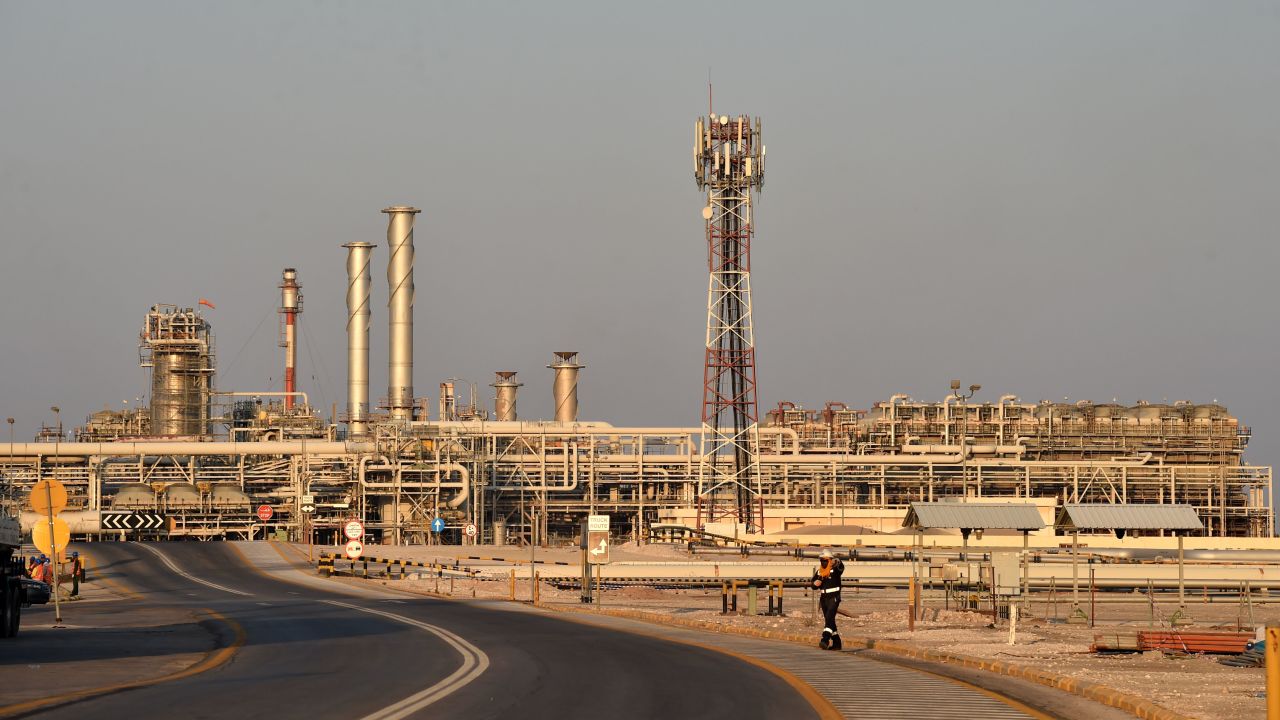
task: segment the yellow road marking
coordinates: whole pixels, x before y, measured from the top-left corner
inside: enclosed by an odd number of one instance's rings
[[[70,692],[0,707],[0,716],[26,713],[34,710],[85,699],[91,697],[128,690],[152,686],[163,683],[183,679],[212,670],[227,663],[246,642],[247,636],[242,626],[236,621],[208,608],[202,608],[202,612],[231,628],[234,634],[234,640],[227,646],[207,653],[204,658],[186,669],[155,678],[130,681]]]

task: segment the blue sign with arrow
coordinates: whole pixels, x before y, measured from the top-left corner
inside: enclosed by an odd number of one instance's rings
[[[442,532],[445,528],[445,522],[442,518],[438,517],[431,522],[431,528],[432,532],[437,533]]]

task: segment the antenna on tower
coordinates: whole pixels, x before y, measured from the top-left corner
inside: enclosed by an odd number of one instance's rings
[[[711,66],[708,66],[708,116],[714,117],[712,98],[712,89]]]

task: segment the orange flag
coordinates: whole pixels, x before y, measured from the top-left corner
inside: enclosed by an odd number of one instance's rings
[[[208,307],[211,309],[216,309],[214,304],[207,299],[201,298],[198,302],[199,305],[203,305]]]

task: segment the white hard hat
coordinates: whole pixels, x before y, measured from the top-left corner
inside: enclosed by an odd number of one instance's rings
[[[820,555],[821,558],[829,558],[834,557],[829,549],[823,549]]]

